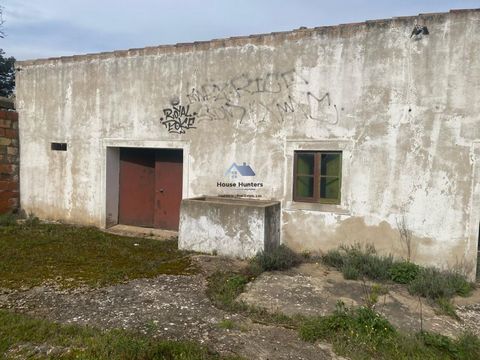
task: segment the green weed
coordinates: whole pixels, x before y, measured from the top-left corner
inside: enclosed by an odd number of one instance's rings
[[[420,266],[410,262],[404,261],[400,262],[394,262],[389,270],[389,275],[391,280],[397,283],[403,284],[407,284],[414,280],[418,275],[420,271]]]

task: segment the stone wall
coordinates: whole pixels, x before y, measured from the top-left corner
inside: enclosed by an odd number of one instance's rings
[[[18,167],[19,161],[18,117],[18,115],[14,110],[14,105],[10,100],[0,99],[0,214],[6,213],[12,211],[17,211],[19,203],[19,171]]]

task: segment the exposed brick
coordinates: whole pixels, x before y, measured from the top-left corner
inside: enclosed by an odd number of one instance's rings
[[[16,147],[8,146],[7,149],[7,154],[10,155],[17,155],[18,153],[18,148]]]
[[[11,191],[18,191],[19,187],[19,186],[18,182],[14,181],[0,181],[0,191],[4,191],[8,190]]]
[[[1,115],[0,117],[0,128],[11,128],[11,120],[6,120],[8,119],[1,118]]]
[[[0,164],[0,174],[6,174],[10,175],[11,174],[15,174],[17,169],[17,167],[16,165],[8,164]]]
[[[18,129],[18,120],[16,121],[12,121],[11,128],[14,129]]]
[[[11,139],[19,138],[18,137],[18,132],[17,130],[9,129],[4,129],[5,133],[4,137]]]
[[[18,120],[18,113],[15,111],[10,111],[0,110],[0,118],[4,119],[13,120]]]
[[[19,143],[18,145],[18,139],[11,139],[11,145],[14,146],[18,147]]]
[[[0,146],[4,145],[7,146],[11,144],[12,144],[12,139],[9,139],[4,137],[0,137]]]
[[[5,136],[5,129],[4,128],[0,128],[0,137]]]
[[[19,197],[17,192],[17,195],[14,197],[9,199],[9,201],[8,201],[12,208],[17,208],[19,203]]]
[[[5,199],[0,199],[0,214],[9,212],[17,208],[19,203],[18,196],[14,197],[13,197]]]
[[[12,210],[13,210],[12,206],[8,200],[3,200],[5,201],[0,201],[0,214],[7,213]]]
[[[8,117],[6,117],[10,120],[12,120],[12,123],[18,120],[18,113],[14,111],[9,111],[8,113]]]
[[[6,200],[8,201],[9,199],[18,197],[18,191],[8,190],[1,191],[0,189],[0,200]]]
[[[5,129],[5,137],[12,139],[14,139],[18,138],[18,132],[17,130],[9,129]]]

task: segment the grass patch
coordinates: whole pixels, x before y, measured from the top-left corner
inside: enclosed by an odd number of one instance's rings
[[[0,214],[0,226],[2,227],[15,226],[16,224],[17,217],[13,214],[9,212],[9,213],[4,214]]]
[[[226,359],[211,351],[207,348],[196,343],[190,342],[162,341],[149,338],[122,330],[115,330],[103,332],[96,329],[72,325],[62,325],[0,310],[0,357],[5,356],[8,351],[13,351],[16,358],[50,358],[73,359],[130,359],[134,360],[165,359],[199,360],[208,359]],[[51,349],[57,349],[57,355],[38,354],[38,346]]]
[[[368,359],[373,358],[386,359],[480,359],[480,338],[466,332],[456,340],[437,334],[424,332],[411,336],[399,332],[384,318],[368,307],[362,307],[354,309],[348,308],[340,302],[332,315],[328,316],[310,318],[303,323],[299,330],[300,337],[305,341],[314,342],[318,340],[323,340],[332,343],[336,353],[355,359]]]
[[[188,275],[196,272],[191,263],[187,253],[178,250],[176,241],[161,241],[150,239],[124,237],[106,233],[92,227],[83,227],[55,224],[40,224],[34,218],[26,220],[23,224],[0,227],[0,287],[15,288],[36,286],[51,280],[64,287],[89,286],[103,286],[137,278],[146,278],[164,274],[175,274]]]
[[[244,291],[246,285],[249,281],[249,277],[246,275],[229,272],[225,272],[217,271],[208,278],[208,285],[206,293],[209,298],[217,307],[228,310],[233,311],[237,310],[239,307],[236,302],[236,298]]]
[[[451,300],[443,298],[436,299],[436,303],[438,307],[438,314],[451,316],[452,317],[458,320],[460,320],[460,319],[456,312],[455,307]]]
[[[218,327],[222,329],[229,330],[235,329],[237,327],[235,322],[233,320],[227,319],[223,319],[218,323]]]

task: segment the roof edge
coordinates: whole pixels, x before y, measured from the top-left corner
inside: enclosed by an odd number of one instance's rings
[[[125,57],[133,55],[145,55],[174,52],[176,53],[194,50],[201,50],[232,46],[238,46],[250,44],[263,44],[267,38],[282,38],[286,39],[289,37],[296,39],[302,38],[310,35],[325,32],[335,32],[347,28],[351,31],[355,27],[382,25],[396,21],[409,22],[420,19],[424,19],[447,16],[451,14],[461,14],[473,12],[480,12],[480,8],[475,9],[453,9],[448,12],[436,13],[421,13],[417,15],[395,17],[384,19],[368,20],[363,22],[347,23],[337,25],[323,26],[310,28],[302,27],[296,29],[285,31],[238,36],[226,38],[171,44],[128,49],[78,55],[64,56],[17,61],[15,66],[31,66],[51,63],[56,62],[71,62],[87,60],[112,58],[117,57]]]

